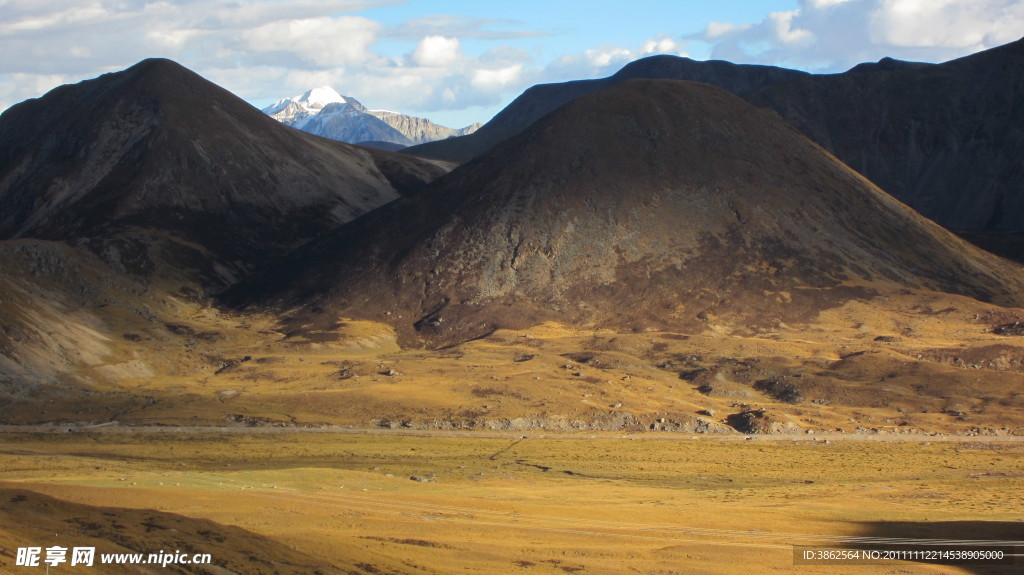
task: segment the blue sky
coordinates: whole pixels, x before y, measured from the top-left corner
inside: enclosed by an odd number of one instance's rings
[[[55,87],[123,69],[146,57],[170,57],[259,107],[325,84],[370,106],[419,115],[455,127],[488,119],[531,84],[608,76],[632,60],[656,53],[789,67],[822,73],[841,72],[858,63],[888,57],[939,63],[1024,37],[1024,0],[634,0],[625,2],[561,0],[472,1],[380,0],[25,0],[0,0],[0,110]]]

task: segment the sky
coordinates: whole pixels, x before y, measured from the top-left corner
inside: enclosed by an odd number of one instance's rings
[[[426,117],[453,128],[488,120],[530,85],[609,76],[632,60],[655,54],[671,54],[700,60],[721,59],[738,63],[776,65],[818,73],[840,73],[861,62],[890,58],[938,63],[1024,38],[1024,0],[631,0],[627,1],[529,0],[0,0],[0,110],[59,86],[122,70],[148,57],[171,58],[260,108],[326,84],[370,107]]]

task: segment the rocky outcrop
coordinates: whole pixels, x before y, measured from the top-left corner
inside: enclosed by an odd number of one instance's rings
[[[750,410],[730,415],[726,419],[729,426],[742,433],[749,434],[786,434],[799,433],[802,429],[790,420],[786,415],[769,411],[764,409]]]
[[[410,141],[409,145],[413,145],[472,134],[482,126],[479,122],[460,129],[450,128],[436,124],[427,119],[410,116],[394,112],[378,110],[368,110],[368,113],[378,118],[399,132]]]

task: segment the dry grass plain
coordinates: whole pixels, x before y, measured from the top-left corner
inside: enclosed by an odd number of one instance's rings
[[[1020,566],[947,566],[905,562],[867,566],[793,565],[792,545],[869,545],[893,538],[1024,541],[1024,443],[1007,439],[871,440],[832,437],[830,441],[694,436],[664,433],[520,434],[425,432],[338,433],[307,431],[120,432],[4,435],[0,438],[0,573],[33,572],[13,565],[17,546],[95,546],[99,552],[178,550],[212,554],[216,569],[185,571],[155,569],[147,572],[408,574],[415,573],[855,573],[1019,573]],[[50,573],[76,573],[84,569],[64,566]]]
[[[703,332],[680,333],[648,328],[626,333],[548,323],[525,330],[502,330],[449,349],[404,349],[385,323],[340,319],[326,324],[225,313],[183,298],[153,303],[149,319],[97,309],[97,330],[112,337],[87,337],[95,352],[62,382],[25,386],[0,408],[5,423],[74,428],[76,433],[1,433],[0,450],[0,573],[32,572],[12,565],[18,546],[96,546],[99,552],[178,550],[211,554],[217,565],[190,572],[394,574],[431,573],[737,573],[1016,573],[1020,566],[953,566],[906,562],[882,565],[793,565],[794,544],[878,544],[891,538],[1024,541],[1024,350],[1019,342],[1021,312],[944,294],[909,291],[825,310],[807,324],[750,330],[710,316]],[[736,431],[747,412],[762,414],[752,441]],[[145,571],[107,566],[97,573],[188,572],[170,568]],[[64,566],[50,573],[83,571]]]

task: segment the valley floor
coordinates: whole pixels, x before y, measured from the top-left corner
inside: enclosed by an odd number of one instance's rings
[[[654,433],[530,433],[325,430],[301,433],[257,428],[181,433],[109,428],[72,433],[3,433],[0,441],[0,573],[31,573],[34,569],[14,566],[18,547],[89,546],[101,553],[178,551],[211,554],[213,566],[155,568],[154,573],[646,573],[733,573],[756,566],[760,573],[1018,573],[1020,565],[944,565],[904,561],[855,566],[794,564],[794,546],[876,549],[895,543],[922,545],[924,540],[942,540],[953,549],[977,549],[969,542],[1000,541],[1024,546],[1024,443],[1012,437],[887,437],[885,441],[866,440],[875,436],[788,439]],[[92,572],[137,573],[139,568],[107,565]],[[89,572],[64,564],[50,573]]]
[[[750,327],[709,316],[704,327],[685,333],[649,327],[628,330],[546,323],[523,329],[503,329],[453,347],[401,346],[397,332],[383,322],[324,316],[234,314],[183,298],[148,302],[149,315],[101,305],[71,315],[58,308],[25,316],[34,330],[12,333],[5,357],[18,360],[25,374],[0,385],[0,562],[2,574],[38,571],[16,565],[19,548],[90,547],[99,554],[176,552],[211,555],[213,565],[102,565],[94,573],[332,573],[364,575],[431,573],[617,574],[848,573],[1016,573],[1021,565],[954,565],[904,561],[865,565],[794,563],[794,545],[869,549],[939,540],[949,549],[967,549],[976,541],[1024,543],[1024,316],[1023,310],[1002,308],[962,297],[909,291],[824,309],[804,324]],[[89,572],[79,566],[59,565],[51,574]]]

